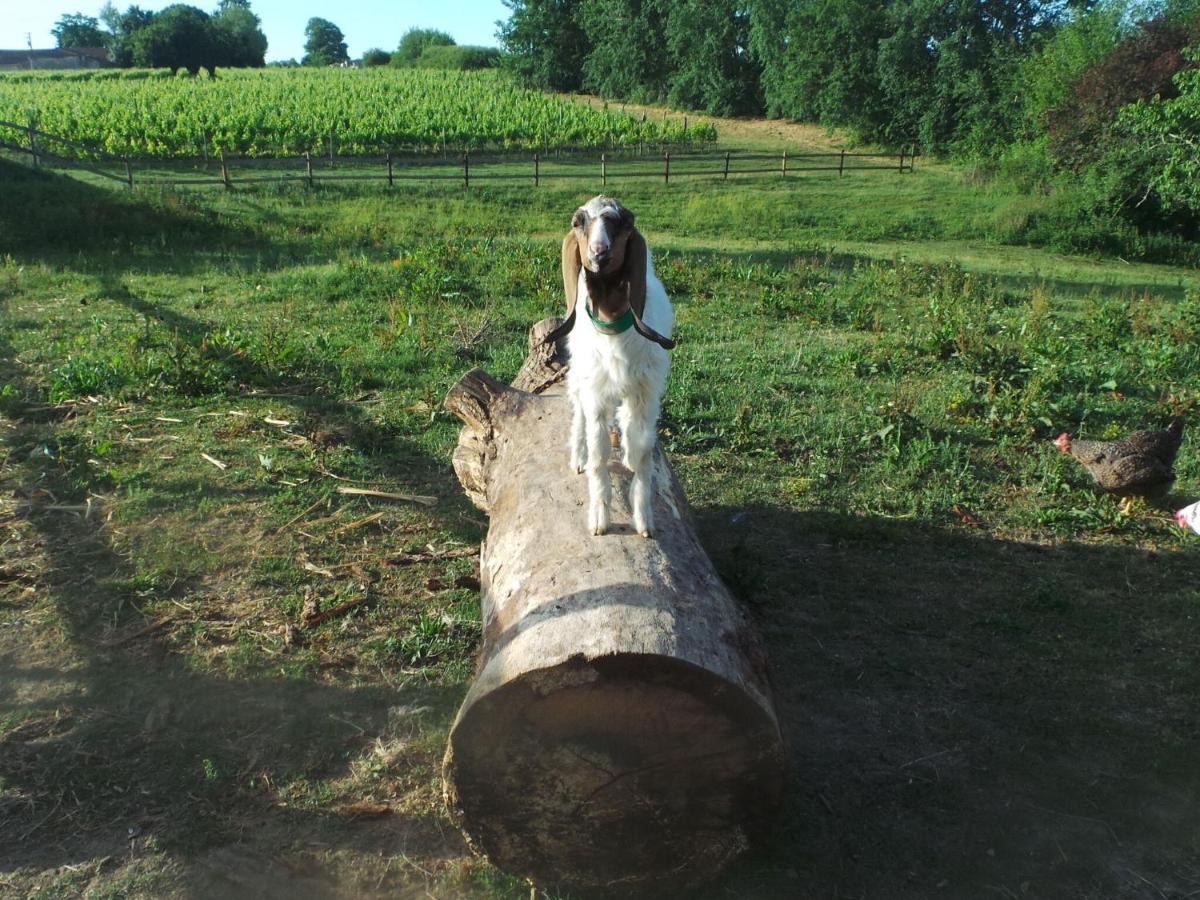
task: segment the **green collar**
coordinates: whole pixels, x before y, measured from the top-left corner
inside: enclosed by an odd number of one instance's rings
[[[597,330],[604,334],[611,335],[618,335],[623,333],[633,326],[635,319],[632,307],[628,307],[625,313],[617,319],[612,321],[606,321],[596,318],[590,309],[590,305],[585,302],[585,309],[589,318]]]

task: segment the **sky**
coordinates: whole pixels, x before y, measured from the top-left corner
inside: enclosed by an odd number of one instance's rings
[[[365,50],[375,47],[390,51],[395,49],[402,35],[411,28],[431,28],[447,32],[460,44],[498,46],[496,20],[508,19],[509,11],[500,0],[328,0],[251,0],[251,10],[262,19],[262,28],[268,39],[267,61],[303,57],[304,29],[309,19],[318,16],[334,23],[343,33],[351,58],[359,58]],[[77,14],[98,17],[105,0],[0,0],[0,49],[25,49],[27,32],[35,49],[50,48],[57,45],[50,31],[63,14]],[[156,12],[180,0],[112,0],[121,11],[132,5]],[[217,8],[218,0],[181,0],[211,13]]]

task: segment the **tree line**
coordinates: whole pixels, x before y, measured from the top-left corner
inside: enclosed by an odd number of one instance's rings
[[[1200,0],[504,0],[511,13],[498,32],[506,52],[504,65],[530,86],[702,110],[717,115],[763,115],[847,128],[859,141],[971,159],[1040,187],[1073,183],[1052,215],[1031,218],[1029,232],[1073,236],[1078,244],[1063,249],[1099,249],[1117,233],[1122,250],[1148,228],[1200,239]]]
[[[108,1],[97,18],[79,13],[62,15],[52,30],[58,47],[105,47],[116,66],[185,69],[195,74],[201,67],[211,71],[217,67],[263,67],[268,43],[259,18],[252,12],[249,0],[221,0],[212,14],[190,5],[176,3],[155,14],[132,4],[123,13]],[[446,32],[413,28],[404,35],[394,54],[375,48],[364,53],[364,65],[471,70],[498,66],[501,52],[495,48],[460,46]],[[305,54],[300,63],[293,59],[277,63],[284,66],[318,66],[345,65],[351,61],[341,28],[327,19],[313,16],[305,25]]]
[[[156,14],[131,4],[123,13],[110,2],[103,7],[98,18],[76,13],[62,16],[52,30],[59,47],[106,47],[113,63],[121,67],[182,68],[195,73],[201,68],[263,66],[268,43],[259,19],[251,10],[249,0],[220,0],[218,8],[211,14],[193,6],[174,3]]]
[[[396,50],[391,52],[376,48],[368,49],[363,56],[363,66],[390,66],[400,68],[419,68],[452,69],[467,71],[496,67],[500,64],[501,52],[494,47],[460,46],[448,33],[435,29],[412,28],[403,35]]]

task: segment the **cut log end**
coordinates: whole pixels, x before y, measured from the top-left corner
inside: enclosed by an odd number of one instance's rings
[[[573,658],[560,665],[527,672],[465,708],[455,728],[445,762],[448,803],[478,848],[503,869],[545,883],[586,890],[636,886],[640,891],[704,882],[720,871],[745,848],[751,832],[776,811],[784,769],[776,722],[769,713],[705,669],[661,656],[624,654],[596,659]]]

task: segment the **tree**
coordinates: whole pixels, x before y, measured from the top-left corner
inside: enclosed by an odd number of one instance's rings
[[[251,11],[248,0],[221,0],[220,9],[210,20],[217,57],[213,64],[234,67],[262,67],[265,63],[265,58],[268,42],[261,28],[260,19]]]
[[[67,14],[62,16],[51,30],[59,48],[84,47],[96,47],[107,46],[106,34],[100,30],[98,18],[77,14]]]
[[[392,56],[392,64],[397,65],[404,65],[416,62],[427,48],[433,46],[455,46],[455,41],[449,34],[437,30],[412,28],[403,35],[395,52]]]
[[[1072,17],[1056,30],[1055,34],[1021,63],[1018,79],[1022,86],[1021,137],[1035,140],[1045,133],[1047,113],[1070,103],[1074,86],[1082,72],[1100,60],[1116,47],[1127,34],[1126,16],[1129,0],[1103,0]]]
[[[393,55],[379,48],[370,48],[362,55],[362,64],[366,67],[374,67],[385,66],[389,64]]]
[[[135,5],[129,6],[123,14],[111,2],[107,2],[100,11],[100,17],[109,33],[106,41],[110,57],[117,66],[128,67],[133,65],[133,51],[132,40],[134,35],[153,20],[154,14]]]
[[[212,67],[217,54],[209,15],[198,8],[182,4],[174,4],[155,15],[149,24],[135,32],[130,39],[134,66],[157,68],[162,67],[183,68],[195,74],[201,67]]]
[[[308,22],[305,29],[306,40],[305,53],[302,64],[306,66],[325,66],[348,62],[349,58],[343,32],[333,23],[320,17],[312,17]]]
[[[671,64],[666,42],[666,22],[671,0],[590,0],[580,7],[578,17],[590,49],[583,67],[583,85],[588,90],[604,96],[649,101],[665,99],[668,93]]]
[[[435,45],[426,48],[414,65],[421,68],[449,69],[467,71],[498,67],[500,61],[500,52],[497,48],[453,45]]]
[[[1172,213],[1188,212],[1192,223],[1200,221],[1200,68],[1191,68],[1178,73],[1174,79],[1177,96],[1165,100],[1160,97],[1139,102],[1123,109],[1118,123],[1120,131],[1132,139],[1153,162],[1147,173],[1143,200],[1152,192],[1156,193],[1162,206]],[[1193,64],[1200,64],[1200,48],[1189,51]]]
[[[1045,113],[1050,151],[1061,164],[1078,169],[1095,161],[1108,152],[1110,143],[1124,140],[1111,129],[1122,107],[1139,100],[1157,97],[1172,99],[1179,93],[1174,77],[1179,71],[1197,65],[1185,55],[1186,48],[1200,41],[1200,16],[1190,22],[1174,21],[1164,15],[1138,24],[1138,28],[1107,54],[1079,73],[1065,102]]]
[[[744,5],[732,0],[683,0],[672,4],[668,13],[666,28],[667,46],[671,61],[668,99],[674,106],[702,109],[714,115],[732,115],[759,112],[761,107],[758,85],[758,66],[749,54],[749,17]]]
[[[498,36],[506,51],[504,65],[527,85],[545,90],[574,91],[582,87],[584,62],[587,51],[587,38],[576,18],[577,11],[586,0],[503,0],[512,13],[507,21],[499,23]]]
[[[879,114],[876,69],[879,42],[887,36],[885,3],[880,0],[817,0],[802,5],[782,0],[757,0],[751,5],[750,48],[761,68],[761,85],[767,115],[819,122],[830,125],[849,125],[861,116],[873,122]]]

